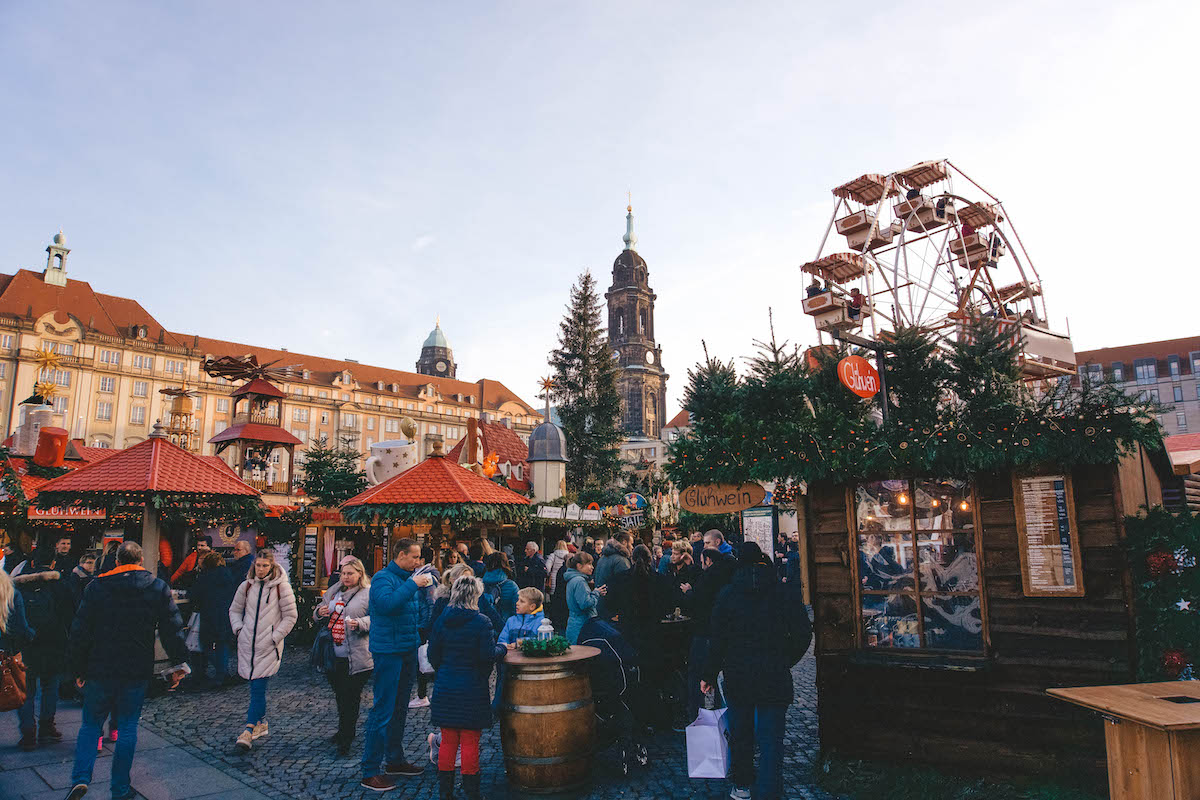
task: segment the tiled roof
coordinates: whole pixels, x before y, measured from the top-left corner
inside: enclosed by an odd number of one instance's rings
[[[689,413],[686,409],[681,411],[666,424],[663,428],[679,428],[688,427],[690,424],[690,417]]]
[[[1188,450],[1200,450],[1200,433],[1190,433],[1186,434],[1177,434],[1164,437],[1164,443],[1167,453]]]
[[[27,457],[11,456],[7,459],[19,479],[26,500],[32,500],[40,490],[50,479],[30,474],[28,469],[32,459]],[[69,460],[64,462],[64,466],[71,470],[77,470],[86,466],[86,462],[82,461]]]
[[[507,463],[520,465],[527,469],[528,447],[516,432],[502,424],[479,421],[481,455],[485,456],[491,453],[496,453],[499,465]],[[455,463],[463,463],[462,457],[466,444],[465,435],[449,452],[446,457]]]
[[[230,395],[235,397],[250,394],[255,394],[273,397],[286,397],[285,393],[273,384],[261,378],[256,378],[236,388]]]
[[[41,487],[41,491],[89,493],[94,492],[146,492],[257,497],[259,492],[242,482],[228,469],[222,469],[162,438],[154,436],[130,448],[116,452],[111,456],[54,479]]]
[[[200,458],[206,462],[222,470],[227,472],[235,477],[238,477],[236,472],[219,456],[213,455],[201,455]]]
[[[239,423],[229,427],[209,439],[209,443],[217,443],[241,439],[282,444],[303,444],[299,439],[281,427],[259,423]]]
[[[368,505],[416,504],[478,504],[529,505],[527,499],[442,457],[434,456],[384,482],[370,488],[344,503],[344,507]]]
[[[297,374],[288,381],[329,388],[344,371],[351,372],[360,392],[377,392],[384,397],[416,401],[420,388],[431,383],[441,395],[443,404],[486,411],[499,409],[506,402],[519,403],[527,415],[540,416],[539,412],[500,382],[488,379],[471,382],[373,366],[342,360],[314,356],[168,331],[135,300],[95,292],[88,282],[68,278],[65,288],[45,283],[40,273],[28,270],[19,270],[13,275],[0,274],[0,315],[37,318],[51,311],[58,311],[57,324],[65,324],[71,316],[85,329],[109,336],[130,338],[133,326],[146,326],[146,342],[160,342],[190,350],[195,357],[255,354],[260,362],[279,361],[278,366],[297,365]],[[309,381],[302,380],[300,372],[306,368],[310,371]],[[399,392],[389,391],[392,383],[398,384]],[[377,382],[385,384],[383,391],[376,388]],[[466,402],[469,396],[475,396],[475,403]],[[461,403],[454,398],[459,394],[464,395]]]

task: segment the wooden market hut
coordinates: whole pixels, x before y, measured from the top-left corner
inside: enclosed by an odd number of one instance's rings
[[[1124,546],[1125,516],[1161,502],[1161,485],[1171,471],[1162,453],[1148,454],[1139,447],[1117,464],[977,475],[967,480],[928,480],[899,475],[847,484],[815,483],[809,487],[806,518],[814,621],[821,748],[854,758],[923,763],[988,773],[1104,776],[1105,747],[1103,728],[1096,716],[1046,696],[1049,687],[1129,683],[1135,679],[1136,658],[1133,589]]]
[[[528,499],[451,461],[435,447],[434,452],[418,465],[362,492],[341,505],[343,517],[355,523],[398,525],[431,524],[428,543],[437,548],[446,534],[476,533],[484,536],[489,529],[499,532],[505,525],[516,525],[527,518],[529,507]],[[449,524],[450,531],[443,530],[443,524]]]
[[[145,569],[155,572],[159,556],[159,543],[162,518],[170,514],[194,515],[197,521],[242,516],[260,504],[260,493],[243,482],[227,468],[195,455],[169,441],[161,425],[156,424],[150,437],[139,444],[47,482],[39,491],[37,501],[39,508],[103,508],[110,514],[117,510],[136,509],[142,517],[141,544],[143,548]]]

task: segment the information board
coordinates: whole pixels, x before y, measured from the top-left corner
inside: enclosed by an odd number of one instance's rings
[[[774,561],[775,543],[775,511],[773,507],[761,506],[742,511],[743,541],[756,543],[768,559]]]
[[[301,557],[301,586],[310,587],[315,586],[317,582],[317,566],[318,562],[317,551],[318,527],[306,527],[303,539],[303,547]]]
[[[1083,596],[1084,590],[1071,477],[1063,474],[1014,478],[1014,492],[1024,595],[1029,596]]]

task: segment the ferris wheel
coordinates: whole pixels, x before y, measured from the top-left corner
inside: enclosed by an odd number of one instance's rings
[[[804,312],[813,317],[819,334],[837,337],[866,328],[876,340],[901,327],[917,327],[946,344],[964,333],[964,322],[974,316],[991,316],[1021,344],[1020,363],[1025,379],[1036,380],[1075,374],[1075,355],[1069,334],[1051,330],[1041,279],[1001,201],[947,160],[927,161],[886,175],[869,173],[834,188],[834,209],[814,260],[802,265],[802,271],[813,276],[803,302]],[[829,241],[844,236],[845,250],[840,250]]]

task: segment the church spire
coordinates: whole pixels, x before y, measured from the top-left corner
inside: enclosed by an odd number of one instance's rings
[[[633,229],[633,219],[631,202],[627,207],[627,229],[623,239],[625,246],[624,250],[636,250],[637,237]]]

